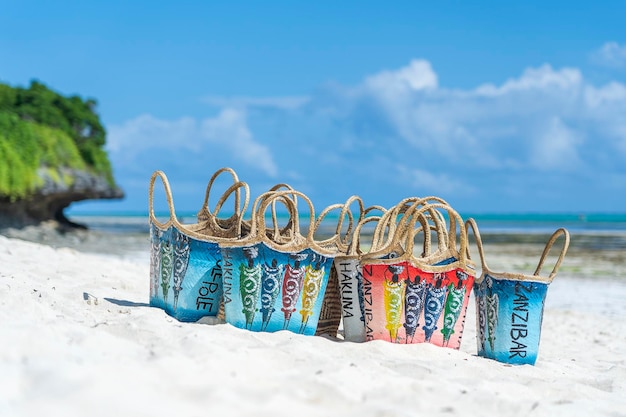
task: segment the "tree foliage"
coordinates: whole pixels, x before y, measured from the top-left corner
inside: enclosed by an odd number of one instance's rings
[[[104,148],[106,133],[95,110],[97,101],[90,99],[84,100],[76,95],[65,97],[51,90],[38,81],[32,81],[29,88],[13,87],[0,83],[0,194],[14,199],[26,197],[40,186],[37,171],[42,167],[54,170],[63,167],[89,170],[97,174],[103,175],[114,185],[110,163]]]

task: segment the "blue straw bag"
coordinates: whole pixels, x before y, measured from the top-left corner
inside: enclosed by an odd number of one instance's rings
[[[545,246],[537,267],[533,275],[505,272],[494,272],[488,267],[485,258],[481,237],[474,219],[468,219],[465,227],[473,229],[482,265],[482,275],[474,284],[477,318],[477,348],[479,356],[510,364],[535,364],[537,358],[546,296],[549,284],[553,281],[568,249],[570,239],[568,231],[562,228],[555,231]],[[562,235],[564,239],[564,244],[553,269],[549,276],[540,276],[541,270],[548,254],[556,241]]]
[[[238,181],[233,171],[227,168],[223,168],[215,173],[208,186],[204,205],[198,216],[198,224],[182,224],[176,216],[170,185],[165,174],[161,171],[157,171],[152,175],[149,188],[150,236],[150,305],[162,309],[169,315],[180,321],[194,322],[204,317],[217,315],[222,297],[222,263],[219,242],[238,238],[243,227],[243,214],[247,208],[249,191],[247,184]],[[207,207],[209,191],[216,177],[224,172],[230,172],[235,182],[219,199],[214,214]],[[159,221],[154,212],[154,185],[157,178],[162,179],[169,210],[169,218],[163,222]],[[235,213],[229,219],[218,219],[217,215],[227,197],[235,191]],[[243,205],[239,208],[241,188],[246,192]]]

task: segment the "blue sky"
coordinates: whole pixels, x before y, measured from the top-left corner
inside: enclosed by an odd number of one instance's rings
[[[462,212],[539,212],[626,211],[626,5],[623,1],[582,4],[558,1],[504,5],[499,2],[439,2],[427,5],[407,1],[384,5],[380,2],[239,2],[77,2],[1,1],[0,21],[0,82],[25,86],[36,78],[59,92],[97,98],[99,112],[108,132],[107,145],[117,180],[128,196],[123,202],[81,203],[73,211],[144,211],[147,207],[147,184],[153,170],[163,169],[171,181],[177,210],[197,211],[202,203],[206,183],[213,172],[223,166],[233,167],[256,195],[278,182],[286,182],[309,195],[318,209],[357,193],[369,204],[390,205],[407,196],[440,195]]]

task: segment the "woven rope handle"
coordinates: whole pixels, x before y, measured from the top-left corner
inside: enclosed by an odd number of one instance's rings
[[[401,201],[394,207],[395,215],[402,214],[402,217],[397,225],[400,241],[407,241],[408,237],[407,234],[413,228],[408,226],[415,211],[423,207],[427,207],[421,216],[422,230],[424,234],[423,251],[423,257],[432,254],[431,248],[432,232],[436,232],[439,251],[443,252],[450,248],[456,247],[456,224],[453,217],[450,224],[450,234],[446,230],[446,221],[441,212],[431,204],[439,204],[446,207],[450,207],[446,201],[438,197],[430,196],[425,198],[413,197],[407,198]],[[415,233],[411,232],[415,236]]]
[[[465,227],[468,232],[471,227],[474,235],[482,267],[483,271],[490,271],[486,261],[483,246],[482,239],[476,222],[473,218],[469,218],[465,223]],[[471,259],[469,248],[468,244],[467,252],[467,256]]]
[[[247,183],[239,181],[230,186],[224,193],[220,198],[215,207],[214,215],[216,219],[222,206],[227,200],[233,192],[235,192],[236,198],[242,188],[243,188],[245,192],[245,196],[243,206],[236,211],[234,215],[237,222],[237,237],[241,237],[242,226],[244,214],[246,212],[249,202],[249,187]],[[217,227],[220,227],[219,224],[215,223]]]
[[[293,239],[293,226],[292,217],[290,217],[290,220],[286,226],[281,231],[278,220],[277,216],[276,203],[276,199],[272,203],[272,219],[274,227],[274,236],[279,237],[286,231],[290,232],[288,239]],[[284,183],[279,183],[271,187],[269,191],[294,190],[294,188],[288,184]],[[288,211],[294,209],[297,213],[297,198],[292,198],[294,204],[286,204]]]
[[[329,213],[335,210],[341,209],[341,213],[337,222],[335,233],[329,238],[318,241],[321,246],[335,245],[343,252],[347,252],[347,246],[344,242],[349,238],[347,237],[342,240],[341,231],[344,217],[348,217],[348,229],[347,234],[351,233],[354,222],[353,214],[349,211],[344,212],[345,206],[344,204],[334,204],[325,208],[318,216],[315,221],[313,235],[315,237],[323,221]]]
[[[363,218],[358,222],[356,226],[351,240],[346,252],[347,256],[357,256],[362,254],[360,237],[361,239],[361,231],[364,225],[370,223],[375,222],[379,222],[382,217],[380,216],[370,216]],[[373,240],[369,253],[374,249],[375,245]]]
[[[343,252],[347,251],[350,237],[352,233],[352,229],[354,226],[354,216],[350,210],[351,205],[356,202],[358,204],[359,212],[358,223],[365,215],[365,206],[361,197],[354,195],[349,197],[344,204],[340,214],[339,215],[339,219],[335,233],[340,238],[339,242],[342,246],[342,250]],[[343,228],[343,222],[346,217],[348,217],[348,226],[346,230],[345,238],[341,241],[341,231]]]
[[[414,253],[415,238],[421,233],[423,234],[422,253],[421,257],[427,256],[431,251],[431,226],[425,214],[421,209],[428,206],[419,207],[419,203],[415,203],[416,205],[407,210],[402,217],[395,232],[397,245],[402,244],[399,242],[405,242],[404,247],[404,252],[398,257],[403,260],[414,260]],[[416,228],[418,222],[422,225]]]
[[[297,211],[297,201],[287,197],[272,198],[277,192],[272,189],[261,194],[254,200],[252,208],[252,215],[250,225],[251,229],[250,236],[250,240],[259,239],[263,239],[262,236],[265,235],[265,237],[280,243],[288,242],[294,240],[296,235],[295,229],[299,227],[299,221]],[[289,218],[287,225],[281,230],[278,221],[276,206],[277,201],[287,207]],[[267,206],[263,207],[266,200],[268,201],[268,205],[272,205],[272,214],[273,230],[271,231],[266,229],[265,214]],[[263,216],[263,222],[258,221]]]
[[[556,241],[560,236],[564,236],[564,241],[562,249],[550,275],[549,274],[548,282],[552,282],[555,277],[558,270],[564,258],[569,246],[570,240],[570,236],[568,231],[563,228],[558,228],[553,234],[550,238],[546,245],[540,258],[540,260],[534,274],[535,276],[539,276],[544,263],[546,259],[548,254]]]
[[[316,245],[312,236],[315,214],[312,202],[301,192],[294,190],[286,190],[284,191],[269,191],[258,196],[253,205],[253,227],[258,238],[270,245],[277,246],[279,250],[300,250],[307,247],[307,245],[325,251]],[[267,228],[265,218],[265,213],[267,209],[274,201],[279,201],[286,205],[290,214],[293,227],[293,238],[288,241],[282,241],[282,239],[271,239],[266,232]],[[296,208],[297,200],[301,198],[306,202],[309,208],[310,215],[307,236],[303,237],[300,230],[298,209]]]
[[[154,172],[151,177],[149,185],[149,209],[150,221],[162,229],[169,227],[175,219],[175,212],[173,199],[169,182],[165,173],[159,170]],[[163,184],[168,205],[169,211],[169,219],[164,223],[159,222],[156,217],[154,211],[154,187],[157,178],[160,178]]]
[[[319,215],[316,220],[314,225],[313,236],[316,234],[324,218],[333,210],[341,209],[333,237],[317,242],[320,246],[336,245],[337,249],[343,253],[347,253],[349,244],[352,236],[353,227],[355,226],[355,222],[354,215],[350,209],[351,205],[356,202],[358,205],[358,216],[357,223],[362,219],[365,213],[365,210],[363,202],[361,198],[355,195],[353,195],[347,199],[345,203],[341,204],[334,204],[325,208]],[[342,239],[342,230],[346,217],[348,220],[348,225],[345,234]]]
[[[423,224],[424,213],[432,209],[440,209],[447,212],[450,224],[449,233],[449,249],[456,248],[457,242],[456,238],[457,234],[457,224],[459,231],[459,261],[463,266],[467,266],[467,232],[463,226],[463,222],[460,216],[452,207],[447,204],[437,203],[427,203],[421,206],[416,206],[414,210],[411,214],[410,226],[406,234],[407,236],[406,249],[405,253],[401,258],[418,262],[413,257],[414,240],[416,235],[420,230],[415,227],[418,221],[422,223],[425,233],[430,230],[430,224]],[[419,204],[417,201],[414,205]],[[408,211],[405,216],[409,213]]]
[[[228,167],[223,167],[218,170],[214,173],[210,179],[205,192],[205,195],[202,207],[198,214],[198,219],[203,219],[206,217],[215,216],[211,211],[208,205],[211,191],[214,183],[217,178],[222,174],[227,173],[231,175],[234,184],[239,182],[238,176],[234,170]],[[241,205],[240,204],[240,189],[237,189],[235,196],[234,212],[233,216],[235,216],[239,213]]]

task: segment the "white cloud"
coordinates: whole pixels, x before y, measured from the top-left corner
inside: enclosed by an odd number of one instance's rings
[[[196,120],[189,117],[185,117],[175,120],[161,120],[147,114],[143,114],[120,125],[113,125],[108,127],[108,131],[107,148],[113,152],[135,152],[150,147],[167,147],[173,145],[187,147],[194,143],[193,138],[198,128],[198,124]]]
[[[486,84],[479,87],[475,90],[477,94],[488,96],[503,95],[516,92],[522,92],[534,90],[544,92],[551,89],[567,90],[576,89],[580,87],[582,80],[582,75],[578,69],[570,68],[564,68],[558,71],[553,70],[550,65],[546,64],[538,68],[527,68],[524,72],[521,77],[509,79],[499,87],[492,84]]]
[[[188,155],[189,160],[196,160],[208,154],[221,155],[224,160],[240,161],[261,171],[272,178],[277,175],[278,169],[268,147],[256,142],[246,123],[246,116],[243,111],[225,108],[216,117],[199,120],[188,117],[172,120],[159,119],[149,115],[141,115],[122,124],[110,126],[107,149],[123,164],[142,164],[144,157],[166,159],[174,152]]]
[[[384,71],[366,78],[365,83],[369,88],[382,91],[398,91],[407,89],[416,91],[437,88],[438,84],[438,79],[429,61],[423,60],[412,60],[409,65],[394,71]]]
[[[535,147],[532,153],[532,165],[539,169],[546,171],[557,169],[562,169],[566,171],[571,171],[580,168],[581,162],[577,150],[582,141],[578,133],[569,128],[556,116],[549,123],[547,127],[541,134],[539,138],[534,143]]]
[[[626,155],[626,86],[616,80],[600,86],[589,82],[578,68],[554,68],[548,64],[527,69],[499,84],[489,83],[466,89],[449,89],[439,86],[437,74],[427,60],[413,60],[405,67],[373,74],[354,86],[331,85],[317,90],[307,98],[208,98],[209,102],[221,108],[216,116],[203,119],[162,120],[146,115],[109,128],[109,147],[119,162],[137,165],[157,153],[188,163],[201,158],[207,170],[237,162],[242,168],[241,179],[265,185],[274,178],[279,181],[292,181],[295,188],[308,191],[316,205],[344,201],[351,194],[361,194],[368,204],[389,204],[409,195],[433,194],[474,207],[490,203],[489,209],[513,207],[520,210],[542,210],[538,200],[548,208],[575,209],[584,201],[597,201],[600,192],[626,196],[626,185],[614,180],[609,187],[601,178],[619,178]]]
[[[605,43],[602,47],[593,54],[593,59],[597,64],[614,68],[621,68],[626,67],[626,45],[621,45],[614,41]]]
[[[202,123],[202,136],[210,142],[218,143],[230,150],[231,153],[247,164],[258,167],[266,174],[271,177],[275,177],[278,173],[278,169],[268,148],[254,141],[252,134],[246,125],[245,114],[240,111],[228,108],[223,110],[216,118],[210,119],[205,119]]]
[[[452,178],[446,173],[436,173],[417,168],[410,168],[400,164],[397,169],[403,179],[410,184],[416,190],[422,192],[421,196],[427,196],[427,194],[444,194],[451,195],[457,193],[464,193],[474,188],[460,180]]]
[[[611,82],[606,85],[599,88],[592,86],[587,86],[585,89],[585,95],[586,103],[589,107],[594,108],[604,105],[610,105],[618,103],[626,103],[626,86],[617,82]]]

